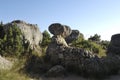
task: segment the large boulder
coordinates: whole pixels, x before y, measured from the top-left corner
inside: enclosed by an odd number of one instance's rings
[[[59,23],[53,23],[55,24],[51,24],[49,27],[49,30],[52,34],[56,36],[56,35],[60,35],[65,38],[66,37],[70,35],[71,33],[72,32],[70,27],[66,25],[63,25]]]
[[[66,72],[64,67],[60,65],[57,65],[55,66],[48,70],[48,71],[45,76],[50,77],[61,77],[65,76],[65,72]]]
[[[53,36],[51,42],[48,46],[47,50],[46,51],[47,57],[48,55],[50,59],[50,63],[51,61],[53,65],[54,64],[58,63],[59,57],[59,51],[58,47],[61,46],[68,47],[67,43],[66,42],[62,36],[60,35],[56,35],[58,36]],[[57,49],[58,49],[58,50],[57,51]]]
[[[21,39],[27,40],[24,42],[29,42],[29,44],[31,48],[32,49],[33,49],[41,43],[42,41],[43,36],[38,27],[36,24],[30,24],[20,20],[16,20],[14,21],[13,21],[10,23],[5,24],[4,27],[4,31],[5,29],[6,33],[9,28],[10,27],[14,25],[15,25],[21,30],[22,34]]]
[[[65,39],[67,43],[71,43],[73,41],[78,39],[79,37],[84,38],[82,33],[79,32],[79,30],[72,30],[72,32],[69,36],[68,35]]]
[[[96,55],[95,55],[88,51],[80,48],[70,47],[71,46],[66,46],[67,44],[65,40],[66,37],[68,37],[68,35],[64,37],[64,36],[61,35],[66,32],[67,33],[61,25],[60,23],[58,27],[58,24],[51,24],[53,25],[49,27],[50,32],[55,36],[52,37],[52,41],[49,45],[46,52],[48,59],[48,60],[53,66],[57,65],[61,65],[65,67],[64,68],[68,71],[70,71],[78,73],[84,75],[90,76],[94,76],[98,77],[110,74],[116,73],[120,68],[120,57],[116,55],[112,55],[111,57],[111,55],[104,57],[100,58]],[[119,44],[120,39],[120,35],[119,34],[112,36],[112,38],[111,43],[108,50],[113,53],[118,53],[116,54],[120,53],[120,48]],[[75,39],[79,36],[79,32],[77,31],[73,31],[73,34],[70,35],[74,37],[72,38],[71,36],[70,39]],[[50,71],[55,69],[54,68],[50,70]]]
[[[120,34],[114,34],[113,36],[112,34],[111,41],[111,42],[113,45],[120,46]]]
[[[108,47],[108,54],[112,53],[110,54],[116,54],[120,55],[120,34],[114,34],[116,35],[112,35],[110,43]]]
[[[10,61],[6,59],[1,56],[0,57],[0,70],[7,70],[12,68],[13,63]]]
[[[69,36],[71,33],[71,28],[65,25],[63,25],[59,23],[53,23],[55,24],[51,24],[49,27],[49,30],[53,35],[51,42],[48,46],[46,53],[48,57],[49,55],[50,61],[53,63],[51,64],[56,64],[57,63],[59,58],[57,57],[59,57],[58,52],[58,50],[57,50],[59,46],[69,47],[68,46],[68,45],[65,40],[65,37]]]
[[[86,57],[90,57],[94,56],[89,53],[91,52],[86,51],[83,49],[69,47],[65,40],[65,37],[61,36],[64,34],[67,38],[68,35],[65,34],[69,33],[70,34],[71,32],[69,27],[66,27],[66,29],[63,25],[56,23],[58,24],[54,24],[50,25],[49,30],[54,36],[53,35],[52,40],[51,42],[48,46],[46,53],[49,58],[49,61],[54,65],[60,63],[62,59],[64,62],[62,63],[66,63],[62,65],[64,65],[68,63],[69,64],[73,63],[72,62],[69,61],[75,61],[74,64],[75,63],[77,62],[76,66],[77,65],[79,64],[78,61],[79,63],[79,58],[82,58],[83,56]],[[78,38],[79,34],[80,34],[78,30],[73,30],[73,34],[72,32],[71,37],[73,36],[74,39]]]

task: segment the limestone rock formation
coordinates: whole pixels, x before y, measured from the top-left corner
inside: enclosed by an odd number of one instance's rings
[[[65,75],[65,71],[64,67],[60,66],[62,65],[57,65],[53,67],[46,73],[46,75],[44,76],[51,77],[63,77]]]
[[[108,54],[113,53],[111,54],[116,54],[120,55],[120,34],[114,34],[116,35],[112,35],[110,45],[109,43],[108,50]]]
[[[66,37],[70,35],[72,31],[70,27],[66,25],[63,25],[59,23],[53,23],[55,24],[51,24],[49,27],[49,30],[52,34],[56,36],[56,35],[60,35],[65,38]]]
[[[90,52],[83,50],[85,49],[71,48],[69,47],[65,40],[65,37],[61,35],[68,33],[67,34],[67,35],[64,36],[68,37],[71,33],[71,31],[70,27],[64,27],[63,25],[56,23],[54,24],[53,24],[49,26],[49,30],[54,36],[53,35],[52,40],[48,47],[46,53],[48,57],[49,55],[50,61],[54,64],[56,64],[60,61],[58,60],[62,58],[64,59],[68,58],[69,60],[73,57],[76,57],[77,60],[77,57],[79,58],[83,56],[87,57],[91,57],[95,55],[91,55]],[[74,39],[78,37],[79,35],[79,31],[75,30],[73,30],[73,32],[71,36],[75,37],[74,38]],[[78,56],[74,55],[74,51],[75,52],[78,52],[76,53],[75,54],[78,54],[76,55]],[[69,35],[68,34],[69,32]]]
[[[8,30],[10,26],[15,25],[17,25],[20,29],[22,33],[23,34],[21,38],[23,39],[24,37],[24,41],[25,39],[27,43],[27,40],[30,44],[31,49],[35,48],[35,46],[40,45],[38,44],[42,42],[42,36],[43,38],[42,34],[39,29],[37,25],[35,24],[30,24],[20,20],[16,20],[14,21],[10,22],[12,23],[5,24],[4,30],[5,28],[6,32]]]
[[[0,56],[0,70],[7,70],[12,68],[13,63],[6,59]]]
[[[49,57],[50,54],[51,58],[51,61],[54,61],[52,62],[56,61],[57,57],[58,59],[56,52],[57,54],[56,48],[59,46],[64,46],[68,47],[68,45],[65,40],[64,38],[70,35],[71,33],[71,28],[66,25],[64,25],[57,23],[53,23],[55,24],[51,24],[49,27],[49,31],[54,35],[52,38],[51,42],[48,47],[46,53]]]
[[[94,76],[98,77],[107,75],[115,73],[120,69],[120,56],[119,56],[113,53],[115,52],[113,50],[112,52],[112,48],[113,47],[113,49],[114,49],[119,51],[120,50],[119,46],[120,45],[116,43],[118,42],[119,44],[119,36],[118,34],[116,38],[116,35],[112,36],[112,40],[111,40],[112,47],[110,46],[111,47],[107,50],[111,49],[110,51],[113,55],[108,55],[105,57],[99,58],[99,57],[95,55],[90,52],[80,48],[71,47],[69,46],[65,46],[64,42],[66,42],[65,39],[65,37],[62,36],[63,31],[61,32],[60,32],[59,31],[63,30],[64,29],[58,26],[55,25],[57,24],[53,24],[52,23],[52,27],[56,28],[55,30],[56,32],[54,32],[54,30],[49,29],[50,31],[54,36],[52,38],[52,42],[50,43],[46,52],[48,59],[48,60],[53,66],[56,65],[60,65],[64,67],[67,71],[71,71],[75,72],[74,71],[82,75],[93,76]],[[51,26],[49,27],[50,29],[51,27]],[[57,33],[57,32],[59,32],[59,33]],[[68,36],[67,34],[66,38],[67,36]],[[114,48],[113,46],[115,46]]]
[[[77,30],[72,30],[72,33],[64,39],[67,41],[65,42],[70,43],[74,40],[78,39],[80,36],[83,37],[82,33],[81,33]]]

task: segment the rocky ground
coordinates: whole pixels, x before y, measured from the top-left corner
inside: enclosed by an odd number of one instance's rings
[[[91,79],[90,78],[86,78],[76,75],[70,75],[66,77],[57,77],[49,78],[45,77],[41,77],[37,80],[116,80],[120,80],[120,74],[116,75],[114,75],[107,77],[103,79],[95,79],[91,78]],[[30,79],[32,80],[36,80],[37,79]]]
[[[12,66],[13,65],[12,62],[11,62],[8,60],[0,56],[0,70],[3,69],[3,70],[6,69],[10,69]]]

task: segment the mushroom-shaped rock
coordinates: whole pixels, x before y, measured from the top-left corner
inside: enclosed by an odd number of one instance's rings
[[[108,53],[117,54],[119,54],[120,56],[120,34],[114,34],[116,35],[112,35],[110,43],[108,47]]]
[[[53,23],[55,24],[51,24],[49,27],[49,30],[52,34],[56,36],[56,35],[60,35],[65,38],[66,37],[70,35],[72,31],[70,27],[66,25],[63,25],[59,23]]]

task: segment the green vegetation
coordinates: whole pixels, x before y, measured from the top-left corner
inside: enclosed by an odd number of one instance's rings
[[[12,56],[16,57],[23,56],[23,55],[30,56],[30,55],[35,53],[38,54],[31,49],[29,41],[26,40],[24,35],[22,35],[21,31],[14,22],[14,25],[9,25],[9,27],[6,27],[9,29],[4,28],[4,26],[1,22],[0,27],[0,55],[5,56]]]
[[[14,63],[14,64],[13,68],[9,70],[0,70],[0,80],[30,80],[30,77],[25,74],[25,73],[19,70],[23,67],[24,67],[24,65],[26,61],[25,59],[20,59],[18,60]],[[11,60],[15,60],[17,59],[13,59]]]
[[[51,42],[51,38],[50,35],[46,29],[42,34],[43,34],[43,40],[41,44],[42,47],[49,46],[47,45]]]
[[[100,38],[101,36],[97,34],[93,35],[95,36],[90,36],[90,38],[88,38],[88,40],[96,42],[100,42],[101,39]]]
[[[0,35],[1,33],[0,38],[0,53],[1,55],[5,55],[14,56],[12,55],[16,56],[20,56],[23,51],[23,46],[21,38],[22,35],[20,29],[14,24],[12,27],[11,25],[7,31],[4,30],[4,29],[1,23],[0,28]]]
[[[4,26],[2,22],[0,24],[0,55],[14,59],[15,58],[20,58],[19,60],[15,61],[13,68],[10,70],[0,70],[0,80],[30,80],[31,75],[27,76],[25,71],[24,73],[25,70],[21,70],[24,68],[25,68],[27,72],[31,73],[32,72],[33,72],[32,76],[34,73],[38,73],[46,71],[47,67],[51,67],[51,64],[49,63],[45,64],[45,53],[48,46],[51,41],[51,39],[50,34],[46,30],[42,33],[43,35],[43,40],[41,44],[40,45],[42,49],[42,56],[36,55],[36,52],[31,49],[30,46],[30,42],[28,41],[26,41],[25,36],[22,35],[21,31],[16,25],[16,24],[8,26],[7,32],[4,28]],[[106,55],[105,53],[109,44],[109,41],[104,41],[100,39],[100,35],[96,34],[93,36],[92,36],[86,40],[85,41],[84,36],[82,33],[81,35],[78,39],[74,40],[71,44],[71,46],[76,47],[82,48],[86,50],[90,51],[95,54],[96,54],[101,57]],[[39,50],[38,48],[38,52],[40,52]],[[42,65],[44,66],[39,66]]]
[[[74,47],[77,47],[82,48],[86,50],[91,51],[93,53],[98,55],[99,57],[106,56],[106,51],[108,44],[109,46],[109,41],[100,41],[101,39],[100,40],[100,35],[96,34],[95,35],[90,37],[90,38],[87,39],[89,40],[84,40],[84,39],[80,37],[76,40],[73,41],[71,45]]]
[[[51,37],[47,30],[46,30],[42,33],[43,35],[43,39],[41,44],[40,45],[42,48],[42,53],[43,51],[42,55],[43,54],[42,56],[44,56],[46,52],[47,47],[51,41]]]

